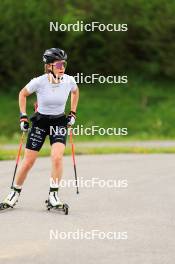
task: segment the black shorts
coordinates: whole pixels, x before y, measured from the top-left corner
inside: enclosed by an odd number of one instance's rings
[[[30,119],[32,122],[32,126],[28,135],[26,146],[27,149],[38,151],[40,150],[46,138],[46,136],[49,136],[50,142],[51,145],[57,142],[62,143],[66,146],[67,132],[67,121],[65,113],[58,116],[44,115],[43,115],[39,113],[35,113]]]

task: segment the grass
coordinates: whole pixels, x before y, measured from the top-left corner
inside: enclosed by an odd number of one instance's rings
[[[175,139],[175,131],[174,127],[175,121],[175,93],[173,93],[173,83],[148,80],[138,77],[130,77],[128,85],[80,85],[80,99],[77,114],[78,118],[76,124],[88,127],[95,125],[106,128],[110,127],[121,128],[128,128],[128,136],[100,136],[97,134],[93,136],[77,136],[77,141],[107,141],[142,139],[146,140],[153,139]],[[17,143],[19,136],[19,124],[18,91],[14,94],[0,94],[0,143]],[[35,100],[35,96],[28,97],[28,106],[27,111],[30,115],[33,111],[33,104]],[[66,110],[69,111],[69,106]]]
[[[165,153],[170,154],[174,154],[175,152],[175,147],[159,148],[154,148],[134,147],[107,147],[103,148],[99,147],[91,147],[85,148],[80,147],[76,148],[76,155],[83,155],[102,154],[132,154],[161,154]],[[0,152],[0,160],[15,160],[16,158],[17,153],[17,149],[1,149]],[[50,148],[46,147],[41,150],[41,151],[39,155],[41,157],[48,157],[50,154]],[[71,149],[67,148],[65,152],[65,155],[71,155]],[[23,156],[24,152],[20,155]]]

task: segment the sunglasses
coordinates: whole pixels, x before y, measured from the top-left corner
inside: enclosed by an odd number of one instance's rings
[[[62,69],[63,66],[66,70],[67,62],[65,61],[63,62],[58,62],[51,65],[55,66],[56,69]]]

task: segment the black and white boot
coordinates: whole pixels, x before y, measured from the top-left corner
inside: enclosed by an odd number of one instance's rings
[[[67,204],[63,203],[60,199],[58,195],[58,188],[50,188],[48,200],[46,200],[47,208],[48,210],[52,209],[59,210],[63,211],[67,216],[68,213],[68,208],[69,208]]]
[[[19,188],[13,187],[9,194],[8,195],[4,200],[1,204],[0,202],[0,210],[4,210],[9,208],[13,208],[16,204],[18,202],[18,198],[19,198],[21,192],[21,188]]]

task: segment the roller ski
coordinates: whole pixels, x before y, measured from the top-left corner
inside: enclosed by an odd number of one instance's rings
[[[49,194],[48,200],[45,201],[46,205],[48,211],[52,210],[51,209],[64,212],[65,215],[68,215],[69,207],[66,203],[62,203],[58,196],[58,188],[51,188]]]
[[[9,194],[1,204],[0,202],[0,211],[12,208],[14,208],[14,207],[18,201],[18,199],[20,195],[21,189],[18,189],[14,187],[13,188]]]

